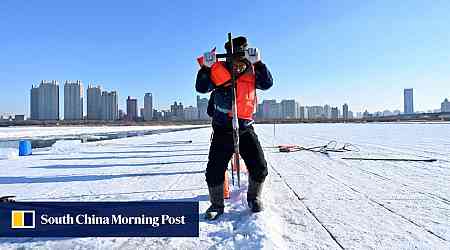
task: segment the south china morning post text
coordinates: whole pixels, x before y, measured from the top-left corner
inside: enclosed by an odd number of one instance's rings
[[[199,205],[197,201],[149,201],[135,202],[28,202],[0,203],[0,237],[199,237]]]
[[[40,217],[40,225],[71,225],[75,224],[80,225],[148,225],[156,228],[162,225],[186,225],[186,216],[172,216],[165,214],[158,216],[148,216],[144,214],[137,216],[125,216],[121,214],[113,214],[110,216],[97,216],[93,214],[81,214],[75,215],[67,214],[63,216],[55,217],[50,216],[47,214],[42,214]]]

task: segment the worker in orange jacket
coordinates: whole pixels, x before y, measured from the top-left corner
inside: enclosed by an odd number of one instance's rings
[[[224,174],[234,151],[232,121],[232,103],[231,70],[235,70],[236,80],[236,97],[240,142],[239,147],[240,153],[247,167],[249,175],[249,183],[247,195],[247,202],[252,212],[258,212],[263,210],[261,195],[264,181],[268,173],[267,165],[262,148],[253,127],[253,116],[257,104],[256,89],[267,90],[273,85],[273,80],[270,72],[261,59],[258,48],[247,48],[247,39],[241,36],[233,39],[234,52],[245,52],[243,56],[235,61],[233,66],[229,61],[222,62],[216,60],[215,51],[205,53],[203,63],[197,75],[196,84],[196,90],[201,93],[215,92],[212,101],[214,106],[212,117],[213,136],[209,153],[209,159],[206,171],[206,181],[208,186],[211,205],[206,212],[207,216],[213,219],[224,213],[223,185],[224,181]],[[229,53],[231,46],[227,41],[225,48]]]

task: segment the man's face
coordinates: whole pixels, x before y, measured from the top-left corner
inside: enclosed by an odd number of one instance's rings
[[[247,47],[246,45],[236,46],[237,45],[233,46],[233,51],[234,53],[239,52],[245,52],[245,51]],[[227,50],[226,49],[227,53],[231,53],[229,52],[231,51]]]
[[[244,45],[240,46],[235,46],[234,48],[234,52],[245,52],[246,46]]]
[[[240,56],[234,60],[234,65],[233,67],[236,73],[239,74],[245,72],[247,68],[247,64],[245,56],[243,55],[244,56]],[[233,51],[234,53],[239,52],[245,52],[245,51],[247,47],[246,45],[241,45],[243,46],[233,46]],[[227,53],[230,53],[230,51],[227,51]],[[227,60],[228,62],[228,59]]]

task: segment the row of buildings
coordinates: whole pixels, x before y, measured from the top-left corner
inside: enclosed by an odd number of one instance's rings
[[[310,119],[330,119],[334,120],[341,119],[347,120],[349,119],[353,119],[353,113],[349,109],[347,104],[342,105],[342,111],[337,107],[333,107],[329,105],[319,106],[300,106],[299,103],[292,99],[290,100],[282,100],[281,102],[277,102],[277,100],[263,100],[263,102],[257,106],[256,118],[261,120],[282,119],[299,119],[303,120]]]
[[[59,82],[55,80],[49,81],[42,80],[40,84],[36,86],[32,86],[30,94],[30,120],[59,120],[60,116],[59,105],[60,105],[59,94]],[[93,86],[89,85],[87,91],[87,119],[92,120],[118,120],[118,96],[116,91],[102,91],[101,86]],[[64,85],[64,120],[82,120],[85,118],[83,114],[84,96],[83,84],[80,80],[74,81],[65,80]]]
[[[210,118],[207,113],[208,102],[208,98],[202,98],[197,95],[196,106],[190,106],[186,107],[180,102],[176,102],[176,101],[172,104],[168,110],[154,111],[154,118],[157,120],[182,121],[183,120],[187,121],[202,120],[209,120]]]
[[[138,100],[135,98],[128,97],[126,101],[126,114],[119,112],[119,120],[145,121],[156,120],[175,121],[179,121],[208,120],[207,110],[208,100],[207,98],[200,98],[200,96],[197,96],[197,106],[192,106],[184,107],[181,102],[174,102],[170,107],[170,109],[165,110],[161,110],[153,109],[152,100],[152,93],[147,93],[144,97],[144,106],[139,109]]]
[[[163,120],[205,120],[209,119],[206,112],[208,103],[208,99],[197,96],[197,107],[191,106],[184,108],[182,104],[176,102],[172,105],[170,110],[165,110],[159,111],[153,108],[153,98],[152,93],[145,93],[144,98],[144,104],[142,108],[138,108],[138,100],[129,96],[126,100],[126,113],[119,109],[119,99],[117,91],[108,91],[102,90],[101,86],[97,86],[89,85],[86,91],[86,116],[84,116],[83,108],[84,100],[84,94],[83,84],[81,80],[73,81],[68,80],[64,82],[64,120],[95,120],[112,121],[119,120],[140,121]],[[38,85],[33,85],[30,92],[30,120],[60,120],[59,82],[55,80],[48,81],[44,80]]]
[[[119,99],[117,91],[107,91],[98,86],[89,85],[86,91],[86,116],[83,115],[84,91],[82,81],[64,81],[64,120],[102,120],[106,121],[123,120],[136,121],[169,120],[173,121],[184,120],[209,120],[207,113],[208,99],[197,96],[196,106],[184,107],[181,102],[176,102],[167,110],[154,110],[152,93],[145,93],[143,100],[143,107],[139,108],[137,98],[127,97],[126,102],[126,112],[119,110]],[[378,112],[371,114],[367,111],[354,114],[349,108],[347,104],[342,105],[342,109],[328,105],[320,106],[301,106],[293,99],[279,101],[275,100],[264,100],[257,105],[255,117],[260,120],[287,119],[318,120],[316,119],[345,120],[376,116],[389,116],[402,114],[399,110]],[[40,84],[31,88],[30,97],[30,120],[60,120],[59,82],[55,80],[49,81],[42,80]],[[404,109],[403,114],[414,114],[413,88],[404,89]],[[450,112],[450,102],[446,99],[441,104],[440,112]],[[17,119],[22,119],[20,115]]]
[[[413,88],[406,88],[408,89],[404,89],[404,110],[403,114],[413,114],[415,113],[414,108]],[[445,112],[450,112],[450,103],[446,97],[442,103],[441,102],[441,107],[440,109],[427,111],[428,113]],[[420,113],[426,113],[424,112],[417,112]]]

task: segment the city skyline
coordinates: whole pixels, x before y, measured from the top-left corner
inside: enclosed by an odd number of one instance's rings
[[[140,121],[163,120],[210,120],[207,112],[209,99],[197,96],[197,106],[183,106],[182,102],[177,103],[177,99],[169,109],[153,109],[153,94],[148,92],[144,94],[142,105],[138,105],[139,99],[128,96],[126,100],[126,114],[119,106],[119,93],[115,91],[104,91],[101,86],[89,84],[86,90],[86,107],[84,103],[83,83],[79,80],[65,80],[63,88],[64,99],[60,100],[59,95],[59,80],[42,80],[40,84],[31,86],[30,95],[30,117],[20,114],[16,114],[16,118],[11,119],[20,121],[25,119],[36,120],[94,120],[113,121],[117,120]],[[347,103],[342,104],[342,109],[337,106],[326,104],[324,106],[316,105],[301,104],[294,99],[283,99],[279,102],[275,99],[264,99],[256,105],[255,119],[313,119],[346,120],[365,118],[427,113],[450,112],[450,103],[446,97],[440,104],[440,109],[421,111],[414,111],[414,88],[405,88],[403,92],[404,111],[386,109],[382,111],[370,112],[366,110],[362,112],[353,112]],[[15,115],[1,115],[1,120],[10,119]],[[60,110],[58,103],[62,103],[64,108]],[[83,106],[87,108],[85,113],[83,110]]]
[[[0,62],[0,83],[3,89],[0,100],[0,113],[15,113],[28,115],[29,98],[22,94],[29,90],[29,85],[39,79],[78,79],[103,84],[127,96],[140,96],[143,89],[154,91],[155,107],[168,108],[176,95],[185,105],[195,105],[194,82],[197,69],[196,57],[216,46],[222,53],[227,31],[237,35],[247,35],[250,45],[260,47],[262,59],[274,75],[274,85],[271,90],[260,94],[260,99],[295,99],[303,103],[340,105],[345,101],[355,110],[365,110],[404,109],[399,89],[414,88],[416,93],[414,102],[416,110],[429,110],[440,108],[435,102],[449,97],[450,73],[448,69],[448,59],[442,51],[450,51],[450,38],[447,25],[450,21],[447,11],[450,7],[450,3],[445,1],[432,3],[415,1],[400,3],[389,1],[365,2],[356,1],[340,2],[308,2],[290,1],[281,3],[270,1],[261,1],[256,5],[232,9],[231,5],[213,2],[177,3],[177,11],[172,11],[171,4],[150,2],[114,3],[100,1],[54,2],[42,1],[26,4],[15,1],[1,2],[2,20],[9,25],[3,27],[0,47],[4,48]],[[222,12],[233,11],[233,21],[218,17],[212,22],[201,22],[197,14],[210,12]],[[260,13],[264,19],[249,19],[248,13]],[[125,108],[121,97],[120,110]]]
[[[157,112],[167,112],[168,109],[153,107],[153,94],[148,92],[144,94],[141,105],[138,104],[140,98],[133,98],[132,113],[130,119],[130,96],[128,96],[125,102],[125,109],[119,108],[119,93],[116,91],[102,91],[102,86],[90,83],[86,89],[86,96],[83,92],[83,82],[79,80],[74,81],[65,79],[62,93],[58,94],[59,90],[59,80],[42,80],[39,85],[32,85],[30,92],[30,115],[24,118],[39,120],[46,119],[42,117],[53,117],[48,120],[53,120],[57,117],[62,120],[81,120],[85,118],[89,120],[117,120],[121,118],[119,111],[129,120],[134,120],[141,119],[148,121],[153,120],[153,116],[157,116]],[[311,119],[310,113],[312,109],[312,118],[321,118],[336,119],[341,117],[346,120],[355,116],[346,101],[341,109],[337,106],[326,104],[324,106],[311,104],[301,103],[294,99],[282,99],[280,103],[277,103],[277,99],[263,99],[258,105],[259,114],[260,118],[284,119],[294,118],[298,119],[302,117]],[[206,107],[208,102],[208,98],[201,98],[197,94],[197,106],[186,105],[184,110],[181,100],[180,103],[182,115],[178,114],[180,111],[176,109],[178,99],[176,99],[174,105],[170,106],[170,112],[174,113],[176,117],[186,119],[197,117],[194,119],[208,119],[206,112]],[[386,109],[370,112],[367,109],[360,112],[355,110],[356,118],[361,118],[365,114],[369,114],[373,113],[376,116],[386,116],[398,114],[412,114],[417,112],[414,111],[413,92],[413,88],[405,88],[403,91],[403,100],[404,104],[403,111],[397,110]],[[448,102],[446,97],[443,102],[439,103],[440,109],[420,110],[416,113],[422,113],[447,112]],[[263,116],[261,112],[263,109],[267,113]],[[59,104],[63,107],[57,108],[54,106]],[[64,99],[60,99],[59,95],[63,95]],[[8,117],[8,114],[0,114],[0,115]],[[45,102],[52,105],[43,105]],[[51,114],[46,114],[46,112],[54,112]],[[50,109],[53,111],[41,111]],[[254,114],[258,117],[258,111]],[[86,99],[86,105],[83,104]],[[303,111],[299,110],[303,107]],[[184,114],[187,112],[191,114]],[[195,113],[199,115],[192,115]]]
[[[183,106],[182,102],[177,103],[177,99],[169,109],[153,109],[153,94],[148,92],[144,94],[143,103],[139,105],[139,98],[126,97],[126,114],[119,106],[119,93],[115,91],[104,91],[101,86],[89,84],[86,90],[86,112],[83,111],[84,101],[83,84],[81,80],[65,80],[63,93],[64,99],[60,101],[59,96],[59,80],[42,80],[39,85],[32,85],[30,92],[30,115],[28,119],[35,120],[109,120],[148,121],[161,119],[166,120],[205,120],[209,119],[207,114],[208,98],[202,98],[197,94],[197,106]],[[372,112],[353,112],[347,103],[343,104],[341,108],[327,104],[323,106],[319,105],[301,104],[296,99],[282,99],[278,104],[277,99],[263,99],[261,103],[257,103],[255,115],[256,119],[328,119],[335,120],[340,119],[347,120],[372,116],[389,116],[403,114],[414,114],[414,89],[406,87],[403,91],[404,112],[387,110]],[[416,113],[423,113],[448,112],[450,105],[446,97],[440,105],[440,109],[425,111],[419,111]],[[58,103],[63,103],[64,107],[61,118]]]
[[[352,109],[359,112],[363,112],[367,110],[368,112],[373,113],[388,110],[401,110],[403,113],[405,106],[405,102],[404,98],[405,94],[404,90],[413,88],[404,88],[402,93],[397,91],[400,98],[398,100],[399,106],[393,107],[383,107],[380,109],[375,109],[363,108],[362,110]],[[435,100],[433,105],[431,107],[417,108],[416,99],[417,92],[415,90],[413,111],[417,110],[420,112],[434,111],[440,109],[440,105],[443,100],[450,97],[450,92],[448,96],[444,96],[439,100]],[[159,95],[152,92],[153,98],[152,106],[160,110],[169,110],[170,106],[174,99],[170,99],[168,103],[161,104],[158,99],[154,98]],[[30,108],[24,108],[25,112],[20,113],[6,110],[6,111],[0,110],[0,115],[25,115],[25,117],[31,117]],[[318,103],[309,103],[308,106],[324,106],[326,105],[339,106],[346,102],[351,107],[353,107],[349,101],[340,101],[340,103],[333,103],[325,101]],[[59,91],[59,109],[64,115],[64,100],[64,91]],[[124,99],[119,97],[118,106],[118,110],[127,110],[126,99]],[[79,80],[74,81],[72,80],[50,80],[50,81],[54,81],[58,84],[63,83],[62,86],[67,82],[73,83],[78,81],[82,83],[85,81]],[[192,95],[194,98],[198,95],[204,98],[209,98],[209,94],[201,94],[194,91],[193,90]],[[299,99],[290,97],[283,98],[271,97],[264,100],[270,99],[291,100],[289,99],[302,100],[301,96]],[[189,103],[184,100],[178,99],[176,100],[186,104],[186,106],[191,106],[196,104],[196,101]],[[87,103],[82,105],[83,110],[83,114],[87,115]],[[258,99],[262,100],[264,93],[258,90]],[[25,95],[28,99],[26,103],[28,107],[32,104],[29,96]],[[88,85],[93,85],[102,87],[105,84],[99,84],[90,82]],[[144,102],[144,97],[142,97],[142,105]],[[159,103],[159,105],[155,105],[154,103]],[[118,93],[121,91],[114,90]],[[304,107],[305,103],[301,102]],[[84,97],[88,97],[85,93]],[[48,81],[48,80],[40,80],[43,81]],[[34,87],[36,84],[32,84]],[[141,99],[139,96],[137,99]]]

